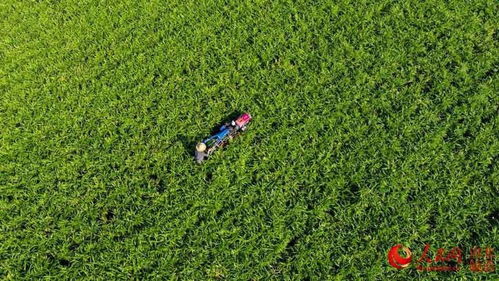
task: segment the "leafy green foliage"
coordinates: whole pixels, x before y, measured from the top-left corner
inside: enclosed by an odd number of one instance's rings
[[[0,277],[9,280],[44,278],[53,279],[156,279],[189,280],[222,279],[350,280],[467,279],[497,278],[496,273],[478,274],[465,270],[454,273],[417,272],[414,268],[397,271],[385,262],[388,248],[400,242],[417,252],[428,242],[435,248],[491,246],[499,251],[499,205],[498,194],[499,126],[497,1],[253,1],[27,1],[3,0],[0,9]],[[248,131],[201,166],[192,159],[195,144],[230,115],[242,111],[250,112],[255,118]]]

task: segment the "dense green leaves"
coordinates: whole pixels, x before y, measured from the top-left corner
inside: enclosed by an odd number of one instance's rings
[[[425,242],[437,247],[494,247],[499,252],[499,205],[498,194],[499,124],[497,1],[339,1],[47,1],[4,1],[0,2],[0,277],[7,279],[159,279],[188,280],[221,279],[350,280],[401,279],[495,279],[498,275],[472,273],[467,269],[454,273],[424,273],[413,268],[397,271],[385,262],[388,248],[400,242],[420,254]],[[192,159],[195,144],[229,116],[249,110],[255,118],[249,130],[201,166]]]

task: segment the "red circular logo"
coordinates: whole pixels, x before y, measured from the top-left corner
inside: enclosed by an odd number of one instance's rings
[[[408,266],[412,259],[411,254],[412,256],[412,254],[409,248],[405,247],[400,244],[394,246],[389,250],[388,255],[388,261],[390,265],[398,269],[402,269]],[[399,252],[400,248],[405,253],[405,257],[402,257]]]

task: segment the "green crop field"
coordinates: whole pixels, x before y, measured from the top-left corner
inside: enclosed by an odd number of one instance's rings
[[[499,257],[492,272],[474,272],[470,266],[470,248],[492,248],[499,256],[499,2],[494,0],[322,1],[183,1],[1,0],[0,13],[0,280],[414,280],[499,280]],[[248,130],[200,166],[193,159],[194,146],[227,119],[248,111],[254,116]],[[438,249],[462,248],[464,258],[456,272],[417,270],[425,244],[431,245],[429,258],[436,258]],[[397,243],[410,248],[413,254],[409,267],[399,270],[389,265],[387,251]]]

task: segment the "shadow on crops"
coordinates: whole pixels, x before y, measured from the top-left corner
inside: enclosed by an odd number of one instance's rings
[[[177,137],[177,141],[181,143],[184,149],[184,153],[188,156],[190,157],[190,156],[194,157],[195,146],[199,140],[200,139],[194,139],[189,137],[185,135],[178,135]]]
[[[242,114],[244,113],[240,111],[234,111],[228,115],[223,119],[218,121],[218,122],[213,124],[213,126],[210,131],[212,133],[210,134],[214,134],[217,133],[222,125],[236,119],[238,117]],[[203,139],[209,136],[202,136]]]

